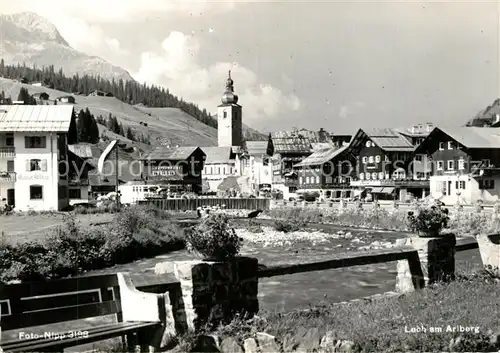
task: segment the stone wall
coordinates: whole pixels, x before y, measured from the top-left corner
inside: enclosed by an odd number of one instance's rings
[[[246,257],[238,257],[227,262],[207,261],[200,260],[165,262],[157,264],[155,268],[156,274],[172,274],[180,283],[182,295],[178,304],[171,304],[178,317],[183,317],[186,321],[188,330],[195,331],[206,325],[212,326],[221,323],[229,322],[238,314],[253,316],[259,309],[257,297],[258,289],[258,279],[257,275],[258,265],[257,259]]]
[[[323,353],[344,352],[353,352],[355,347],[354,342],[347,340],[339,340],[333,331],[329,331],[322,335],[317,328],[301,329],[294,334],[289,334],[279,340],[275,336],[262,332],[258,332],[253,336],[242,340],[238,337],[228,337],[221,339],[214,335],[209,336],[207,335],[200,336],[190,350],[192,352],[211,352],[234,353],[266,353],[289,352],[319,352]]]

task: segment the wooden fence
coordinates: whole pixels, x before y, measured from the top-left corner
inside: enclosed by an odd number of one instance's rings
[[[232,210],[270,210],[270,199],[256,198],[203,198],[183,199],[177,198],[179,199],[154,199],[143,201],[139,201],[139,204],[144,205],[153,205],[163,210],[173,210],[177,211],[184,210],[195,210],[199,207],[211,207],[218,206],[225,209]]]

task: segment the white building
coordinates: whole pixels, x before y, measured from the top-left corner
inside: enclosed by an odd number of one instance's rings
[[[46,105],[42,106],[20,105],[0,106],[0,200],[15,206],[15,210],[25,211],[32,210],[38,211],[51,210],[61,210],[69,205],[68,192],[68,182],[64,166],[68,164],[67,153],[67,135],[70,127],[73,110],[72,106],[62,106]],[[61,165],[62,173],[58,173]]]
[[[267,154],[268,141],[247,141],[246,146],[248,155],[248,159],[245,164],[246,166],[244,173],[249,179],[252,191],[255,194],[265,191],[271,191],[272,185],[272,167],[271,158]]]
[[[500,192],[500,137],[496,128],[482,127],[449,127],[445,128],[434,128],[425,140],[416,148],[416,153],[428,155],[432,162],[432,175],[430,179],[430,194],[433,198],[438,199],[447,205],[459,204],[473,204],[479,201],[491,203],[499,200]]]
[[[201,147],[206,156],[202,173],[202,181],[209,184],[210,192],[216,192],[219,186],[225,178],[230,177],[241,176],[241,171],[240,162],[238,154],[234,152],[232,147]]]

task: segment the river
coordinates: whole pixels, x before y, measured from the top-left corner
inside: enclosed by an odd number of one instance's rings
[[[354,299],[395,290],[396,274],[396,262],[375,264],[273,277],[261,279],[259,283],[259,303],[261,309],[273,311],[287,311],[299,308],[306,308],[310,305],[318,304],[323,301],[330,302],[336,302]],[[245,241],[240,255],[256,257],[260,263],[267,265],[295,262],[311,262],[328,259],[329,255],[350,251],[375,241],[384,242],[393,242],[408,235],[399,232],[349,229],[353,236],[349,239],[329,239],[323,242],[299,241],[286,245],[249,241]],[[171,278],[154,274],[155,265],[159,262],[194,259],[192,255],[183,250],[106,269],[95,271],[88,274],[98,274],[114,272],[129,272],[136,286],[144,286],[156,284],[167,281]],[[482,265],[478,249],[457,252],[456,256],[456,272],[480,269]],[[339,227],[332,227],[330,231],[335,232]]]

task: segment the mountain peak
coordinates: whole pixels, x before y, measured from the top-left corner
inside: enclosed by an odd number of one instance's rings
[[[53,24],[45,18],[33,12],[19,12],[17,13],[0,15],[0,20],[11,22],[11,24],[19,29],[24,30],[32,34],[36,34],[39,39],[49,41],[68,46],[68,44],[60,34],[54,24]]]

